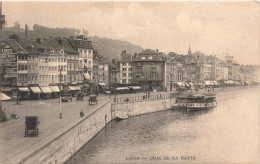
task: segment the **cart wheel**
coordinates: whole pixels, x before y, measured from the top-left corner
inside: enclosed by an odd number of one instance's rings
[[[24,137],[27,137],[27,129],[25,127]]]
[[[39,133],[38,128],[36,128],[36,137],[37,137]]]

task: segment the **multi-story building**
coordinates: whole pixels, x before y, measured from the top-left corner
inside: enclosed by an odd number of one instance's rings
[[[207,60],[204,64],[204,80],[215,80],[211,78],[213,77],[211,76],[212,74],[212,63],[208,61]]]
[[[27,39],[28,38],[19,38],[18,43],[28,52],[27,69],[27,75],[28,85],[34,84],[32,85],[38,84],[38,59],[39,53],[37,49],[35,47],[32,41]]]
[[[123,84],[131,84],[132,82],[132,56],[131,54],[127,54],[125,50],[124,50],[121,55],[120,66],[120,83]]]
[[[224,69],[225,65],[224,61],[217,58],[216,63],[216,80],[224,80]]]
[[[85,79],[92,81],[93,77],[93,49],[92,42],[88,40],[83,35],[79,35],[75,40],[72,36],[69,40],[70,43],[72,47],[73,48],[78,51],[79,55],[79,73],[80,71],[79,82],[81,82],[81,84],[84,80]]]
[[[79,52],[72,48],[71,44],[70,44],[68,39],[55,38],[55,39],[59,44],[67,55],[67,77],[66,81],[71,84],[74,84],[78,82],[80,74],[79,71]]]
[[[2,86],[7,87],[15,87],[28,84],[27,77],[27,62],[28,54],[22,47],[15,39],[8,39],[6,40],[1,42],[1,56],[3,72],[3,77]]]
[[[225,60],[226,66],[228,69],[228,79],[231,80],[233,79],[233,71],[232,73],[233,69],[232,70],[233,63],[232,65],[233,61],[233,56],[231,56],[227,53],[226,55],[225,53]]]
[[[158,51],[150,50],[152,49],[147,49],[137,55],[135,55],[132,61],[132,69],[133,74],[132,79],[132,83],[139,84],[142,88],[157,89],[161,90],[165,89],[165,80],[166,76],[165,65],[165,61],[163,58],[162,53],[161,55]]]
[[[53,38],[43,40],[37,39],[38,46],[42,49],[42,53],[39,54],[38,59],[38,82],[40,86],[47,86],[51,84],[53,85],[54,84],[63,83],[66,81],[67,77],[67,56],[64,51],[59,45]]]
[[[109,63],[109,88],[116,88],[116,87],[120,82],[120,63],[115,61],[113,58],[112,62]]]

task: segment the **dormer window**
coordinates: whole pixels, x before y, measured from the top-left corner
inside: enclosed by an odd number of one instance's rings
[[[54,50],[51,50],[51,54],[54,54]]]

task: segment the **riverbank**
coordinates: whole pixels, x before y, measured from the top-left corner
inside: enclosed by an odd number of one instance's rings
[[[123,109],[130,112],[130,116],[135,116],[143,114],[171,109],[171,106],[175,98],[159,96],[157,95],[170,95],[171,93],[167,92],[151,93],[150,97],[155,99],[147,99],[137,102],[113,103],[114,98],[109,99],[109,96],[100,96],[100,98],[97,106],[88,105],[87,99],[84,101],[72,101],[72,103],[62,103],[62,108],[63,118],[59,120],[59,104],[57,100],[35,101],[25,101],[20,105],[13,105],[13,103],[7,102],[4,105],[8,113],[15,112],[20,115],[20,119],[16,120],[12,120],[8,122],[0,124],[0,132],[1,136],[0,149],[0,159],[1,163],[47,163],[51,162],[58,163],[62,163],[76,152],[82,146],[90,140],[110,121],[116,117],[116,110]],[[24,138],[24,115],[36,115],[39,117],[40,125],[39,124],[40,133],[38,137],[32,137]],[[242,88],[238,89],[230,88],[220,92],[216,90],[214,92],[218,93],[218,97],[226,98],[245,93],[241,91],[255,90],[255,88]],[[79,111],[83,110],[85,114],[85,118],[80,118]],[[136,95],[130,95],[130,97],[134,97]],[[140,92],[137,96],[141,96]]]

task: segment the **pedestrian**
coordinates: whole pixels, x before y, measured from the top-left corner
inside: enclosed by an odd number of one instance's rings
[[[80,117],[83,117],[84,115],[83,111],[81,109],[80,113]]]

